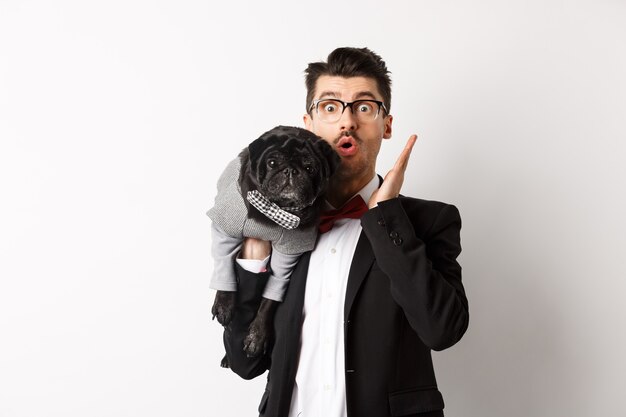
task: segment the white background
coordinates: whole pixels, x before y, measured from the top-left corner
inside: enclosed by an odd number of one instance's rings
[[[419,135],[402,193],[457,204],[463,219],[461,264],[470,305],[470,328],[460,344],[433,355],[448,417],[626,416],[624,397],[626,366],[626,260],[625,144],[626,138],[626,1],[389,1],[241,2],[116,0],[104,2],[0,0],[0,416],[254,416],[266,377],[246,382],[218,365],[223,354],[220,326],[209,319],[213,293],[208,287],[211,268],[208,210],[212,203],[218,174],[245,144],[277,124],[302,126],[305,92],[302,73],[308,62],[324,59],[335,46],[367,46],[382,55],[392,72],[394,133],[381,150],[378,171],[384,175],[412,132]]]

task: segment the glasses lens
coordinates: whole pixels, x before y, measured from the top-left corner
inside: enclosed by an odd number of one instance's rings
[[[335,122],[339,120],[343,112],[344,106],[343,102],[333,99],[325,99],[319,101],[317,104],[316,110],[321,120],[327,122]],[[381,106],[375,101],[369,100],[358,100],[351,104],[352,114],[359,120],[363,122],[371,121],[377,118]]]
[[[333,122],[338,120],[341,116],[343,108],[342,102],[336,100],[330,99],[326,99],[318,102],[317,107],[317,112],[319,115],[321,120],[329,122]]]
[[[374,119],[377,117],[379,109],[378,104],[374,101],[364,100],[354,102],[352,107],[354,115],[359,119],[365,121],[369,121]]]

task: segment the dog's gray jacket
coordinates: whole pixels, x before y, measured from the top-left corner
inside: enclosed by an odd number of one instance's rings
[[[206,213],[212,219],[212,251],[214,262],[214,270],[210,288],[225,291],[236,291],[237,287],[233,263],[244,237],[252,237],[272,242],[273,249],[271,263],[272,274],[264,293],[264,297],[281,302],[288,282],[282,275],[291,271],[300,254],[314,249],[317,236],[317,225],[313,224],[307,227],[288,230],[276,224],[263,223],[249,217],[239,184],[241,165],[240,157],[230,162],[218,180],[216,197],[214,206]]]

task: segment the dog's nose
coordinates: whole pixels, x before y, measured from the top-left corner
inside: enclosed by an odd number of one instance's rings
[[[294,176],[298,174],[298,170],[294,168],[285,168],[284,171],[283,171],[286,176],[290,176],[294,175]]]

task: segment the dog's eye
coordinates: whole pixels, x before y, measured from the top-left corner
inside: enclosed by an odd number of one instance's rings
[[[311,166],[306,166],[305,169],[308,173],[310,173],[314,172],[314,168]]]
[[[275,160],[269,160],[268,159],[267,164],[270,168],[275,168],[277,164]]]

